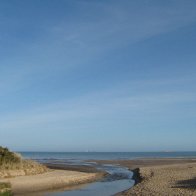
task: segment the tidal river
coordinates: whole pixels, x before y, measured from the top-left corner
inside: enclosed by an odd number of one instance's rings
[[[126,190],[134,185],[134,181],[132,178],[133,173],[126,168],[118,165],[95,164],[97,162],[87,162],[84,160],[127,160],[141,158],[168,158],[172,157],[176,158],[185,157],[191,157],[196,156],[196,152],[111,152],[107,153],[101,152],[87,152],[89,153],[81,152],[74,152],[76,153],[70,152],[19,152],[26,158],[34,159],[42,163],[58,164],[71,165],[77,165],[79,166],[84,165],[88,165],[96,168],[103,171],[106,171],[109,175],[101,180],[96,182],[78,186],[71,190],[57,190],[52,192],[44,193],[39,194],[39,196],[79,196],[99,196],[97,195],[104,196],[108,196],[113,195],[119,192]],[[38,196],[37,192],[35,196]]]
[[[98,169],[104,171],[105,171],[109,174],[106,177],[99,181],[87,184],[83,186],[75,187],[75,189],[74,190],[70,190],[55,192],[46,194],[46,195],[51,196],[109,196],[113,195],[117,193],[128,189],[134,185],[134,180],[132,180],[132,177],[133,173],[129,170],[126,168],[120,166],[114,165],[102,164],[104,165],[97,165],[94,163],[89,163],[89,165],[94,166]]]

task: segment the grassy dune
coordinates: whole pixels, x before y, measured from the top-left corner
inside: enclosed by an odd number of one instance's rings
[[[44,166],[40,164],[30,160],[27,160],[23,159],[21,155],[10,151],[9,150],[8,148],[4,148],[0,146],[0,179],[1,179],[18,176],[32,175],[36,174],[40,174],[46,172],[48,169]],[[11,187],[9,183],[0,182],[0,196],[6,196],[11,195]]]
[[[6,148],[0,147],[0,178],[17,176],[26,175],[38,174],[43,173],[47,171],[47,168],[44,166],[31,160],[24,160],[21,155],[11,152]]]

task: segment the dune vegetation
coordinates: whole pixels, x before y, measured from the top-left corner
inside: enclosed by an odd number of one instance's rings
[[[11,189],[11,187],[9,183],[3,182],[6,178],[18,176],[32,175],[39,174],[46,172],[48,169],[44,166],[36,162],[31,160],[24,160],[20,154],[9,151],[9,149],[0,146],[0,195],[6,196],[7,195],[11,195],[10,191]]]
[[[0,146],[0,169],[12,169],[16,166],[20,165],[21,164],[21,160],[22,160],[20,155],[9,151],[8,148],[4,148]]]
[[[0,182],[0,196],[11,196],[12,195],[11,188],[11,187],[10,183]]]
[[[47,169],[46,167],[36,162],[31,160],[27,160],[23,159],[21,155],[17,153],[11,152],[8,148],[4,148],[0,146],[0,177],[9,177],[23,175],[34,174],[43,173],[48,170]]]

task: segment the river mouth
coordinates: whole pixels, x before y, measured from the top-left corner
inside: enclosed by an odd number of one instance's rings
[[[67,160],[47,159],[37,160],[37,161],[48,166],[53,169],[58,169],[73,170],[85,172],[101,172],[105,173],[104,177],[94,182],[84,184],[76,185],[71,186],[59,189],[54,189],[42,192],[36,192],[32,193],[20,194],[17,196],[111,196],[124,191],[134,186],[135,182],[132,178],[134,173],[127,168],[120,165],[114,164],[105,164],[80,160]]]
[[[56,161],[53,163],[50,160],[50,164],[58,164],[66,165],[68,164],[74,166],[87,166],[96,168],[96,170],[102,171],[108,173],[105,177],[98,181],[83,185],[75,186],[68,190],[58,190],[51,192],[43,193],[39,195],[42,196],[40,195],[49,196],[99,196],[110,196],[126,190],[130,188],[134,185],[135,181],[132,178],[134,173],[127,168],[119,165],[107,164],[98,164],[95,162],[68,162],[70,163],[66,162],[67,163],[60,161],[61,162]]]

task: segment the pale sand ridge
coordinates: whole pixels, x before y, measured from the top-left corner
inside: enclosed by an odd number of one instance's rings
[[[143,179],[142,180],[142,181],[132,188],[118,195],[143,196],[149,196],[147,195],[156,196],[196,196],[196,164],[194,163],[184,163],[186,164],[181,164],[162,166],[144,167],[140,168],[140,174]]]
[[[13,193],[17,194],[30,192],[47,190],[61,188],[68,186],[84,183],[93,181],[103,176],[99,173],[88,173],[72,171],[58,170],[54,170],[52,171],[41,174],[28,176],[22,176],[11,178],[5,179],[1,179],[0,181],[9,182],[11,183]]]

